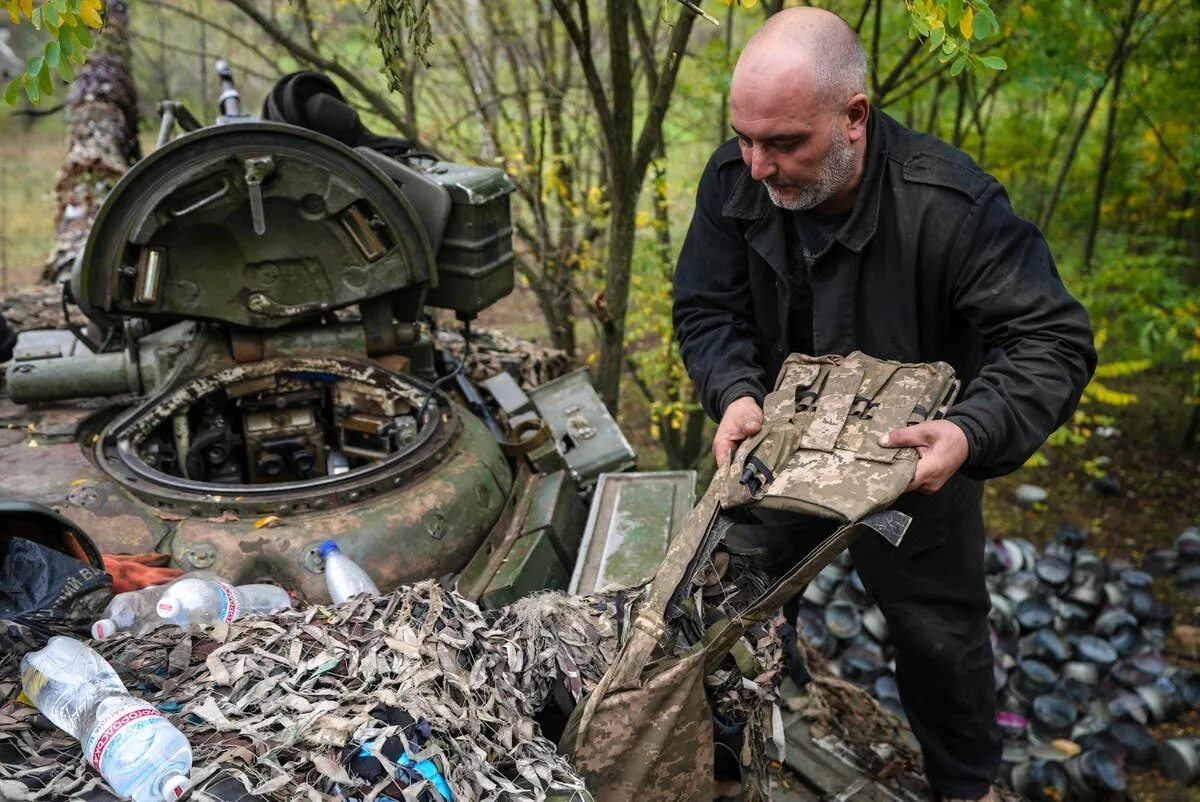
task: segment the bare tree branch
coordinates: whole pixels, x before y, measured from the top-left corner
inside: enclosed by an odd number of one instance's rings
[[[335,75],[365,98],[377,112],[393,126],[395,130],[415,144],[420,145],[419,133],[411,129],[409,123],[386,97],[365,83],[358,72],[347,68],[337,61],[325,58],[320,54],[294,40],[275,23],[262,14],[251,0],[227,0],[254,21],[265,34],[299,60],[318,69]]]

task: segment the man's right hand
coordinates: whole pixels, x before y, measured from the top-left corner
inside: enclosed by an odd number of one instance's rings
[[[752,396],[743,396],[733,401],[724,412],[712,444],[713,455],[718,466],[724,465],[737,444],[758,432],[762,427],[764,418],[762,409]]]

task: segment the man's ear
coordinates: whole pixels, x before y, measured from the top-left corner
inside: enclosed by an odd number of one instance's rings
[[[855,142],[866,135],[870,104],[865,94],[859,93],[848,101],[845,110],[847,125],[847,134],[851,142]]]

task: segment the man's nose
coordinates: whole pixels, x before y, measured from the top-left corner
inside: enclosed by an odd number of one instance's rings
[[[751,175],[754,180],[762,180],[771,176],[776,171],[773,162],[768,156],[762,146],[754,145],[749,149],[748,160],[748,165],[750,169]]]

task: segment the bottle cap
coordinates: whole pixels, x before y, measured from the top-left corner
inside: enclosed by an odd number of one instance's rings
[[[160,617],[168,619],[175,617],[182,608],[178,600],[169,596],[165,596],[159,600],[156,606],[156,611]]]
[[[184,775],[173,775],[166,778],[162,786],[162,799],[166,802],[174,802],[181,797],[186,790],[190,787],[190,780]]]
[[[333,551],[338,550],[338,546],[335,540],[330,539],[322,542],[318,547],[318,552],[321,558],[325,559],[330,552]]]
[[[91,630],[92,637],[97,640],[101,640],[111,636],[117,631],[117,624],[111,619],[100,619],[93,623]]]

